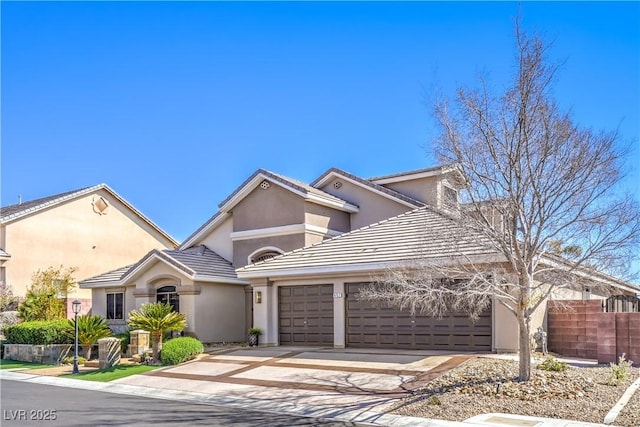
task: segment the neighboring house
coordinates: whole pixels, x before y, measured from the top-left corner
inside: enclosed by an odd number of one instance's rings
[[[12,205],[0,208],[0,282],[10,285],[15,296],[21,297],[25,296],[33,274],[38,270],[61,266],[78,268],[73,277],[81,279],[136,261],[151,249],[175,248],[177,243],[166,233],[105,184],[90,187]],[[88,290],[79,290],[69,297],[84,299],[83,311],[89,311],[91,294]]]
[[[465,182],[457,168],[444,166],[368,179],[364,179],[337,169],[330,169],[309,185],[265,170],[258,170],[219,205],[219,211],[192,234],[176,250],[152,251],[135,264],[85,280],[80,287],[93,290],[94,313],[106,316],[113,328],[124,327],[128,311],[146,302],[167,301],[187,316],[187,332],[206,342],[245,341],[248,327],[254,325],[263,329],[262,345],[325,345],[339,347],[373,347],[489,351],[512,351],[518,348],[516,323],[506,309],[496,303],[473,324],[466,315],[452,315],[442,319],[414,316],[396,309],[364,303],[356,298],[358,289],[391,266],[401,265],[417,253],[429,257],[444,257],[461,249],[459,243],[447,239],[447,230],[456,226],[451,216],[458,208],[458,192]],[[470,243],[463,251],[469,256],[499,262],[497,255]],[[602,281],[630,293],[632,287],[609,277],[601,277]]]

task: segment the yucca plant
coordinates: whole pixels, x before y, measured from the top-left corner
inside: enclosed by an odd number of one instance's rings
[[[170,330],[183,331],[186,327],[186,316],[180,312],[175,312],[170,304],[162,303],[146,303],[141,306],[140,310],[132,310],[129,314],[128,326],[131,330],[140,329],[145,330],[150,332],[152,346],[153,358],[153,363],[159,363],[159,354],[162,348],[162,341],[163,333]]]
[[[77,317],[78,325],[78,342],[85,352],[85,358],[89,361],[91,354],[92,346],[100,339],[112,336],[112,332],[109,328],[104,318],[97,315],[82,315]],[[70,333],[74,334],[74,319],[69,319],[68,321],[71,328]]]

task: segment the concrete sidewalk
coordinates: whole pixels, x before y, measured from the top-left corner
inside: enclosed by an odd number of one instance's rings
[[[563,420],[535,418],[501,414],[487,414],[475,417],[464,422],[458,422],[401,416],[388,413],[390,407],[432,379],[473,356],[430,351],[393,351],[299,347],[273,347],[228,350],[204,356],[182,365],[162,368],[140,375],[135,375],[108,383],[98,383],[73,379],[38,375],[33,371],[25,373],[0,371],[0,379],[21,381],[188,402],[231,406],[263,411],[390,426],[468,427],[473,426],[593,427],[602,425]]]

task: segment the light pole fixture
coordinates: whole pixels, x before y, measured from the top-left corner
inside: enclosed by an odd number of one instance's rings
[[[78,315],[80,311],[81,307],[81,302],[77,299],[72,302],[72,310],[74,314],[74,324],[75,328],[74,341],[74,352],[73,369],[72,374],[79,374],[78,361]]]

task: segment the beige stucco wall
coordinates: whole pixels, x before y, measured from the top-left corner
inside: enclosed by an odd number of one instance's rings
[[[136,299],[133,293],[135,287],[131,286],[126,287],[115,287],[95,289],[91,290],[92,296],[92,305],[91,314],[101,316],[106,319],[106,295],[109,293],[115,293],[124,292],[124,302],[123,309],[124,319],[108,319],[107,323],[115,332],[120,332],[128,329],[126,324],[127,318],[127,314],[136,307]]]
[[[412,210],[412,207],[404,205],[356,184],[342,178],[337,178],[330,181],[320,189],[353,204],[359,207],[359,212],[351,214],[351,230],[357,229],[403,213]],[[341,188],[336,189],[333,184],[339,180],[342,184]]]
[[[493,305],[493,349],[498,352],[518,352],[518,337],[519,337],[517,320],[514,314],[505,307],[504,305],[494,298]]]
[[[233,259],[233,244],[229,237],[230,233],[233,232],[233,217],[230,216],[220,224],[211,232],[195,243],[193,246],[203,244],[208,248],[222,257],[231,262]]]
[[[240,231],[257,229],[303,223],[305,216],[305,202],[301,197],[275,184],[271,184],[269,188],[265,190],[259,187],[255,189],[243,199],[232,209],[233,219],[233,231]]]
[[[342,232],[346,232],[350,231],[350,213],[309,202],[305,202],[305,216],[304,220],[306,224],[319,227]]]
[[[422,178],[386,184],[382,185],[386,187],[428,204],[435,206],[437,206],[437,191],[438,181],[442,179],[442,176],[431,176]]]
[[[172,243],[120,203],[106,191],[101,190],[93,194],[82,197],[9,223],[5,224],[6,242],[5,249],[12,257],[6,264],[6,281],[12,287],[15,295],[24,296],[33,274],[39,269],[43,270],[51,266],[78,267],[74,277],[80,280],[133,263],[153,248],[170,248]],[[110,204],[106,214],[100,215],[93,211],[92,200],[97,195],[103,196]],[[91,293],[87,290],[79,290],[70,297],[89,298]]]
[[[248,328],[245,315],[245,290],[243,285],[221,284],[201,284],[201,293],[195,297],[195,309],[196,315],[191,328],[199,340],[206,342],[240,342],[245,341]]]

